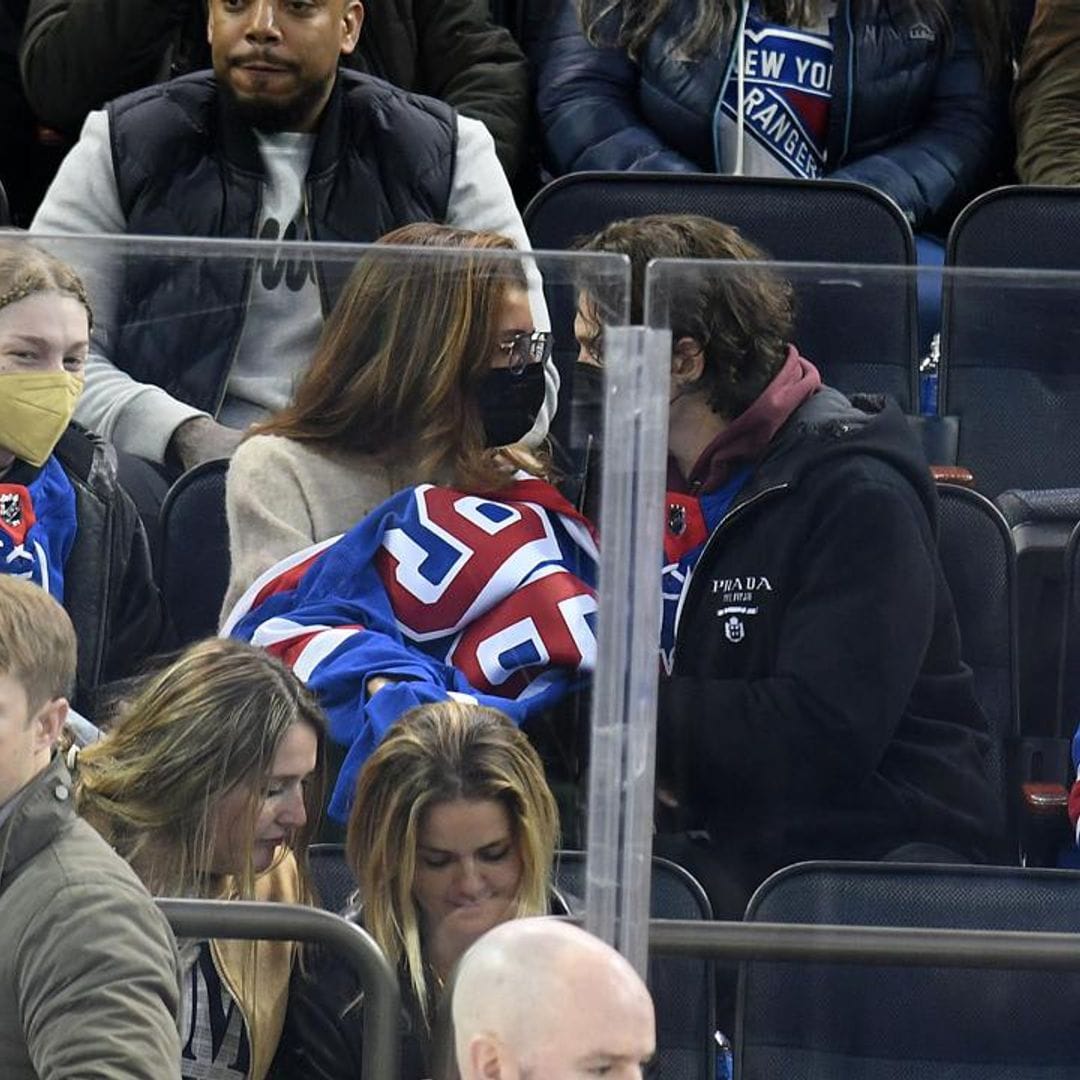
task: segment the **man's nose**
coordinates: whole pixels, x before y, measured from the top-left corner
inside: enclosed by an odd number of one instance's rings
[[[250,19],[247,30],[247,36],[255,40],[263,41],[268,39],[276,40],[279,36],[276,13],[276,0],[255,0],[250,10]]]

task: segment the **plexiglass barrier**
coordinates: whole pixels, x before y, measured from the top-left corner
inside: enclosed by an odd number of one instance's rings
[[[1067,746],[1078,723],[1072,530],[1080,519],[1080,444],[1072,418],[1080,399],[1074,358],[1080,274],[1042,271],[894,269],[736,261],[658,260],[647,271],[645,323],[671,333],[669,552],[671,631],[659,696],[654,850],[681,854],[707,886],[717,917],[758,922],[990,931],[1076,931],[1079,927],[1053,897],[1079,883],[1072,871],[1028,869],[1076,864],[1062,787],[1072,779]],[[1012,954],[1009,973],[897,970],[899,952],[885,953],[877,967],[846,970],[805,954],[799,962],[745,964],[738,990],[721,986],[720,1023],[733,1038],[742,1076],[940,1075],[948,1067],[1009,1075],[1065,1075],[1075,1048],[1057,1009],[1062,977],[1036,971],[1049,940]],[[763,925],[747,932],[781,943],[784,933]],[[821,955],[845,953],[821,931]],[[948,466],[947,484],[935,483],[929,466]],[[806,860],[826,860],[818,869],[785,869]],[[993,963],[1009,967],[1004,942]]]
[[[272,650],[320,695],[329,716],[334,794],[324,839],[341,841],[357,776],[394,721],[415,704],[475,699],[511,714],[537,750],[558,803],[564,849],[586,849],[587,865],[567,855],[556,872],[567,906],[644,970],[648,916],[741,918],[753,891],[773,872],[803,859],[862,860],[892,871],[846,907],[822,884],[811,903],[759,914],[759,921],[1072,931],[1070,902],[1044,899],[1038,916],[1019,862],[1056,864],[1070,844],[1064,806],[1044,790],[1035,816],[1025,815],[1020,781],[1068,782],[1068,740],[1080,717],[1070,621],[1065,541],[1080,514],[1076,363],[1078,274],[951,271],[938,280],[942,314],[919,317],[917,272],[879,267],[658,261],[635,286],[622,256],[528,254],[483,247],[348,246],[40,237],[83,273],[95,315],[92,353],[76,417],[120,446],[120,479],[138,486],[164,597],[190,638],[223,630]],[[738,1036],[750,1005],[729,974],[714,1009],[711,969],[664,968],[654,957],[647,967],[659,1009],[660,1062],[707,1073],[709,1031]],[[808,1014],[795,1013],[815,1075],[842,1075],[849,1062],[813,1042],[843,1024],[895,1050],[902,1029],[876,1026],[866,985],[828,989],[816,971]],[[1000,881],[913,877],[886,856],[924,862],[966,860],[1004,867]],[[353,870],[340,855],[318,879],[338,910],[352,902]],[[1045,993],[1035,976],[1020,989],[996,987],[988,1017]],[[970,468],[973,488],[934,486],[927,464]],[[494,459],[487,448],[520,435],[544,411],[522,454]],[[668,867],[650,882],[650,851],[693,873],[704,890]],[[421,813],[398,847],[421,844],[430,818]],[[940,1029],[925,1043],[935,1063],[951,1052]],[[907,984],[903,1001],[937,1001],[925,985]],[[1072,875],[1052,873],[1031,888],[1072,887]],[[986,1003],[976,984],[948,984],[967,1001]],[[1019,1068],[1021,1049],[991,1042],[995,1054]],[[551,486],[499,472],[508,461]],[[515,835],[520,859],[544,839]],[[171,487],[160,525],[149,507]]]
[[[596,855],[584,876],[557,866],[558,898],[644,966],[650,828],[623,829],[625,806],[651,805],[651,725],[655,702],[663,445],[664,336],[629,331],[629,261],[618,255],[521,255],[497,239],[420,226],[381,245],[221,242],[114,237],[10,237],[13,246],[33,244],[67,261],[82,277],[93,314],[92,339],[74,419],[111,443],[149,534],[157,582],[182,644],[218,632],[267,648],[314,690],[329,719],[331,777],[322,839],[342,842],[358,776],[388,730],[410,707],[475,702],[501,709],[523,730],[540,758],[558,810],[560,846]],[[500,919],[527,879],[548,875],[556,821],[529,802],[528,771],[501,735],[494,738],[517,787],[481,847],[508,836],[513,880],[496,882],[492,909]],[[394,855],[420,871],[427,848],[438,842],[442,867],[478,861],[464,839],[435,837],[426,808],[399,820]],[[350,905],[360,870],[339,851],[312,861],[320,895],[334,911]],[[133,673],[159,644],[147,639],[120,666],[99,664],[92,683]],[[495,789],[493,775],[474,785],[472,775],[458,785],[469,794]],[[431,793],[420,785],[400,797],[414,809]],[[592,745],[614,769],[588,769]],[[580,296],[588,296],[587,323],[574,331]],[[547,911],[545,895],[522,902],[521,910]],[[430,802],[451,802],[449,782]]]

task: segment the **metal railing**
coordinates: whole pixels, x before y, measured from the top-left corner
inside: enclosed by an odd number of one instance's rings
[[[1008,931],[775,923],[706,922],[655,919],[649,922],[649,950],[664,954],[703,957],[727,961],[744,960],[826,962],[879,965],[1080,971],[1080,934],[1057,932]]]
[[[649,950],[660,954],[704,957],[725,961],[747,960],[1059,971],[1080,971],[1080,934],[1053,932],[1003,931],[777,923],[710,922],[654,919],[649,921]],[[375,942],[361,927],[328,912],[292,904],[233,901],[161,899],[157,901],[177,936],[200,939],[290,940],[319,943],[344,956],[358,970],[365,995],[363,1013],[363,1076],[397,1075],[399,1054],[400,999],[397,979]]]
[[[202,939],[280,940],[309,942],[325,946],[352,963],[360,975],[364,994],[362,1076],[396,1076],[398,1072],[400,1017],[400,998],[397,978],[376,943],[362,928],[336,915],[310,907],[281,903],[212,900],[158,899],[157,902],[178,937]]]

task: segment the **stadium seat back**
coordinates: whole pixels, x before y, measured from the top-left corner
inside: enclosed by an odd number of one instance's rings
[[[227,589],[230,570],[229,542],[225,503],[225,482],[228,460],[206,462],[185,473],[170,488],[161,510],[161,551],[159,583],[166,609],[182,645],[216,633],[221,606]]]
[[[1080,973],[753,961],[741,965],[735,1047],[737,1080],[964,1080],[1062,1080],[1075,1075],[1080,1053],[1080,1026],[1074,1020]],[[747,922],[1080,932],[1079,873],[1068,871],[883,863],[822,863],[801,863],[778,872],[761,885],[747,907]]]
[[[976,695],[987,719],[991,742],[990,768],[1004,807],[1011,806],[1007,760],[1012,744],[1019,734],[1017,668],[1016,562],[1011,533],[1003,516],[990,500],[971,489],[940,483],[938,553],[954,603],[960,632],[962,658],[973,671]]]
[[[1073,531],[1067,545],[1065,555],[1065,599],[1064,622],[1060,667],[1057,733],[1070,740],[1080,725],[1080,524]]]
[[[648,980],[656,1008],[659,1074],[662,1080],[716,1080],[715,1029],[716,966],[711,962],[693,957],[654,956],[649,961]],[[683,868],[666,859],[653,857],[649,917],[688,920],[710,920],[713,912],[701,884]],[[564,851],[557,854],[556,885],[565,896],[583,901],[585,893],[585,852]]]
[[[1045,272],[1020,281],[987,274],[946,278],[943,307],[942,354],[939,376],[940,411],[959,418],[958,462],[973,472],[977,489],[993,497],[1006,490],[1076,487],[1080,467],[1080,331],[1080,285]],[[954,221],[948,241],[948,267],[1048,271],[1080,271],[1080,191],[1064,188],[1021,186],[996,189],[973,201]]]
[[[583,172],[567,175],[547,185],[531,200],[523,215],[533,247],[539,250],[566,250],[578,239],[620,219],[658,213],[699,214],[732,224],[776,261],[907,266],[914,264],[914,242],[909,224],[893,201],[870,187],[851,182],[729,177],[700,174]],[[801,271],[794,282],[797,306],[795,340],[803,354],[820,368],[826,381],[845,392],[887,393],[895,398],[906,413],[914,411],[917,400],[915,279],[907,274],[902,282],[889,275],[860,275],[822,271]],[[572,345],[573,289],[566,285],[549,290],[548,297],[563,375],[572,379],[571,363],[577,350]]]
[[[338,843],[320,843],[311,845],[308,850],[309,870],[320,907],[337,914],[343,913],[349,905],[350,899],[357,890],[357,883],[346,861],[344,846]]]

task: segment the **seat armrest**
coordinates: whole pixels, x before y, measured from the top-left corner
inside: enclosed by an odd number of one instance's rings
[[[1068,793],[1064,785],[1051,782],[1028,782],[1021,785],[1020,830],[1020,853],[1024,865],[1038,867],[1053,867],[1058,865],[1060,851],[1074,843],[1068,815]]]
[[[938,483],[948,483],[969,488],[974,487],[975,479],[973,473],[965,467],[953,465],[931,465],[930,470],[934,481]]]
[[[1068,799],[1068,792],[1063,784],[1047,782],[1029,782],[1022,785],[1022,797],[1025,815],[1032,815],[1042,818],[1060,818],[1067,813]]]

